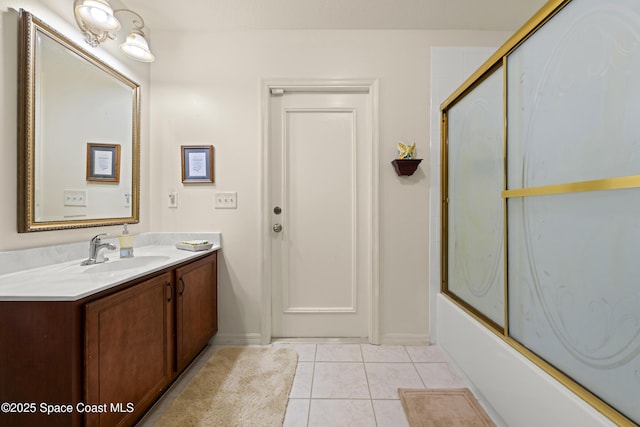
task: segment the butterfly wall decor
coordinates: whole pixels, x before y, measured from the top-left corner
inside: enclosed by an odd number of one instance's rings
[[[397,145],[399,153],[399,159],[411,159],[415,158],[415,141],[412,145],[408,146],[398,140]]]

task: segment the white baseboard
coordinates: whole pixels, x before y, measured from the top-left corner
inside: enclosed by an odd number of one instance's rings
[[[321,337],[303,338],[281,338],[273,337],[270,343],[284,343],[307,344],[365,344],[370,342],[367,338],[339,338],[325,338]]]
[[[261,345],[261,336],[259,333],[237,334],[224,334],[218,333],[210,342],[211,344],[226,345]]]
[[[210,342],[210,344],[225,345],[261,345],[261,336],[259,333],[237,334],[230,334],[218,333]],[[382,336],[381,345],[429,345],[429,336],[420,334],[387,334]],[[366,338],[290,338],[286,339],[282,338],[272,338],[272,342],[276,341],[281,342],[314,343],[366,343],[370,341]]]
[[[429,334],[385,334],[381,336],[381,344],[384,345],[429,345],[430,343]]]

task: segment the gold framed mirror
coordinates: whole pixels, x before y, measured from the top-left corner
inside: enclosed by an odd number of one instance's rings
[[[21,10],[20,17],[18,143],[18,232],[26,232],[135,223],[139,221],[139,85],[86,51],[28,12]],[[115,176],[119,179],[95,179]]]

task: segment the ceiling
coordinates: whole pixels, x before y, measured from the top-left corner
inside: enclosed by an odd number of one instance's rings
[[[152,30],[173,30],[242,29],[403,29],[426,30],[498,30],[515,31],[545,4],[547,0],[191,0],[179,2],[172,0],[123,0],[126,5],[144,17],[146,26]]]

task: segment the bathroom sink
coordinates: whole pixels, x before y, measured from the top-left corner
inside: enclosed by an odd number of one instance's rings
[[[159,264],[169,259],[169,256],[136,256],[138,257],[126,258],[113,258],[103,263],[93,265],[86,269],[83,273],[91,273],[114,272],[125,270],[147,267],[153,264]]]

